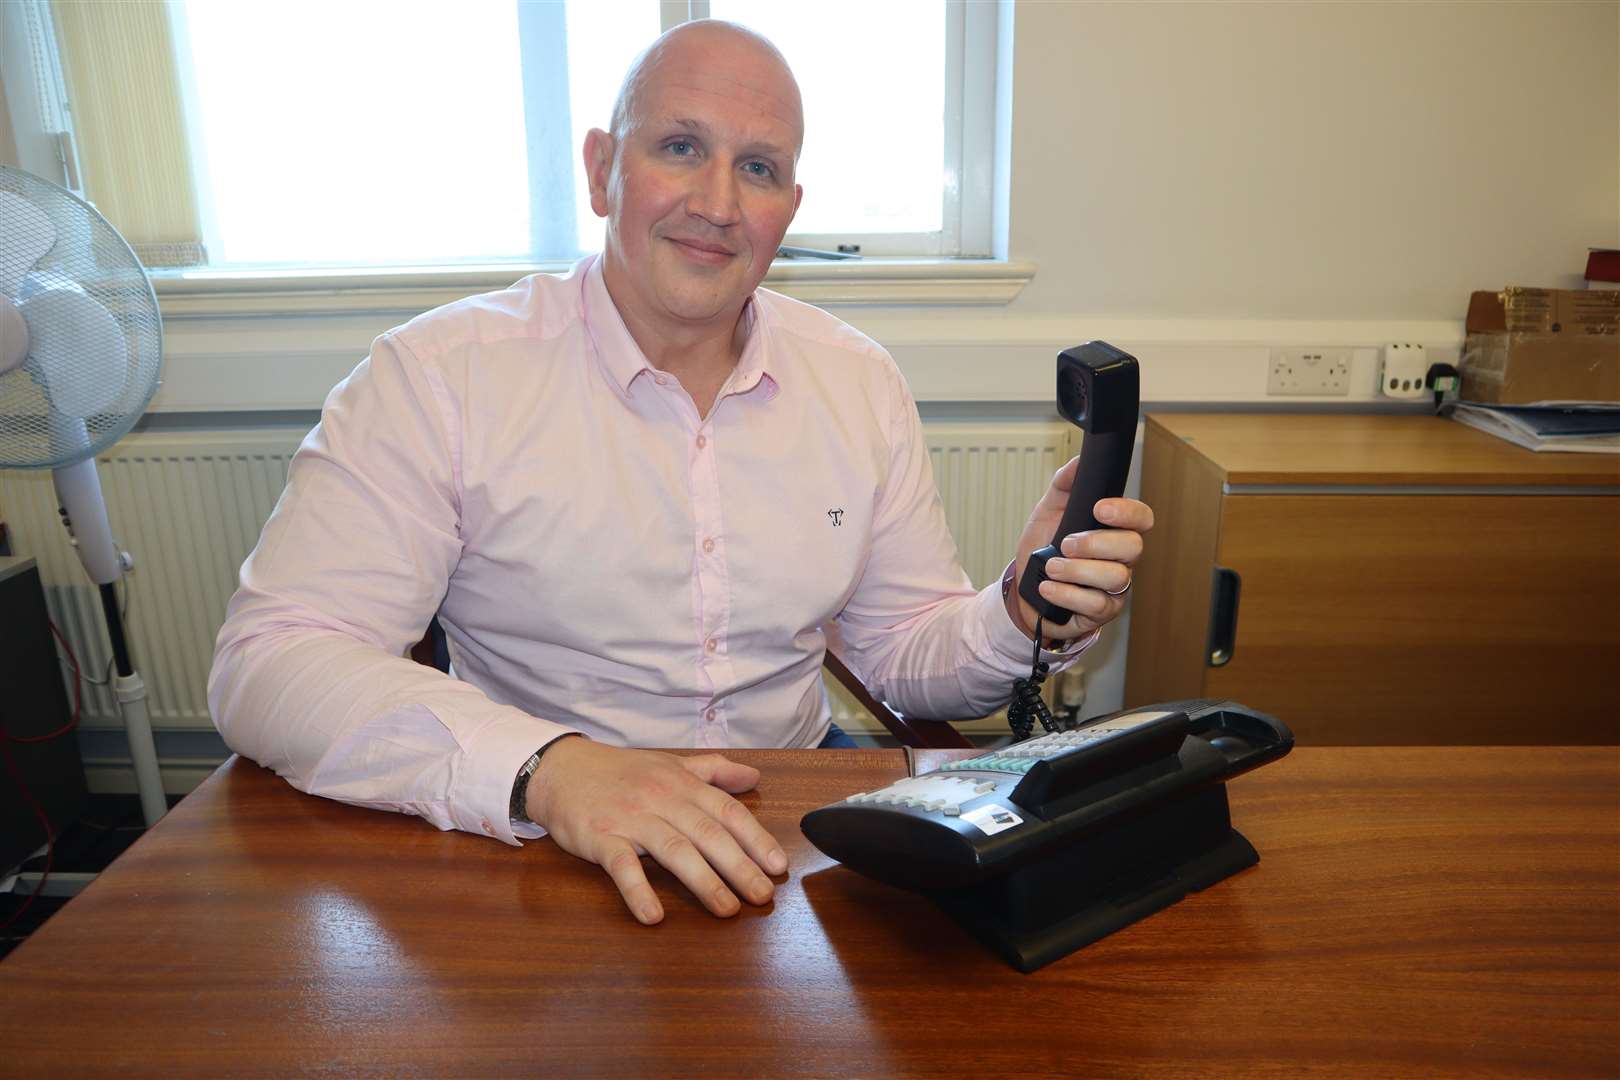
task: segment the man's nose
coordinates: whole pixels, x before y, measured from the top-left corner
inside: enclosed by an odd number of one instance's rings
[[[738,184],[735,170],[727,164],[712,160],[698,174],[687,201],[687,213],[704,219],[712,225],[723,227],[736,224],[739,219]]]

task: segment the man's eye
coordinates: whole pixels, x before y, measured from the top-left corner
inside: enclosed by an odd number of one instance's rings
[[[751,175],[762,178],[769,178],[775,174],[771,166],[763,162],[754,161],[747,163],[744,167]]]
[[[677,140],[667,145],[667,149],[673,154],[677,156],[688,156],[696,151],[690,142],[683,140]]]

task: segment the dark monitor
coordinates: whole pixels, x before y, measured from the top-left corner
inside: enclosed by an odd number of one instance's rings
[[[40,815],[42,810],[57,835],[82,812],[87,796],[87,787],[75,730],[40,742],[18,742],[64,729],[72,717],[62,666],[51,633],[40,574],[33,558],[0,557],[0,700],[0,725],[9,762],[0,758],[0,873],[12,868],[47,841]],[[19,776],[27,786],[27,796],[19,784]]]

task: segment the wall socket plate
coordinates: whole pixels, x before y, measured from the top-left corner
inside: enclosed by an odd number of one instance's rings
[[[1379,379],[1380,392],[1387,397],[1402,399],[1423,399],[1430,393],[1424,384],[1429,366],[1424,345],[1412,343],[1392,343],[1384,346]]]
[[[1306,347],[1302,348],[1275,348],[1271,350],[1266,394],[1277,396],[1348,396],[1351,353],[1350,347]]]

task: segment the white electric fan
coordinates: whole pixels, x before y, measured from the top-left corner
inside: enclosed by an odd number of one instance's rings
[[[141,680],[132,663],[117,599],[116,584],[129,563],[112,538],[95,458],[133,427],[158,387],[162,349],[161,324],[152,285],[129,245],[93,207],[70,193],[20,170],[0,165],[0,468],[51,469],[62,518],[90,577],[99,588],[116,672],[113,687],[126,726],[143,814],[149,826],[167,810]]]

